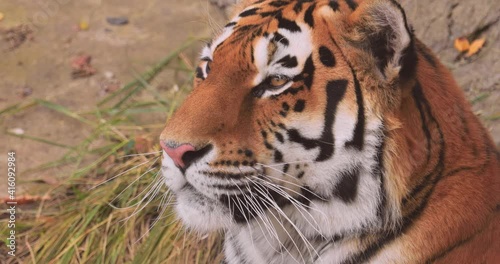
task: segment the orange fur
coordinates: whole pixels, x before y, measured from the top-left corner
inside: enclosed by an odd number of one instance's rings
[[[409,80],[398,79],[398,69],[387,68],[383,77],[374,65],[376,61],[370,52],[352,43],[367,41],[369,37],[362,29],[377,27],[376,21],[371,21],[369,15],[375,5],[384,4],[390,0],[357,1],[359,8],[352,12],[344,1],[339,1],[340,11],[335,13],[324,9],[329,1],[318,0],[314,15],[316,20],[312,38],[315,46],[326,45],[332,50],[337,60],[334,72],[321,66],[316,54],[312,59],[317,66],[313,89],[297,93],[307,102],[306,111],[312,118],[321,116],[326,103],[324,86],[328,80],[338,78],[351,78],[350,65],[356,70],[365,100],[374,111],[370,114],[382,118],[386,127],[386,144],[383,155],[387,179],[385,185],[391,195],[388,202],[394,211],[402,217],[385,228],[402,231],[393,237],[375,233],[356,242],[361,250],[379,243],[385,242],[368,260],[374,263],[500,263],[500,170],[499,155],[486,130],[471,110],[470,106],[451,74],[419,40],[414,43],[418,58],[415,73]],[[274,118],[284,102],[293,105],[294,95],[284,95],[275,103],[254,100],[250,95],[252,78],[258,69],[250,62],[250,45],[244,45],[253,33],[249,32],[231,37],[215,52],[210,74],[204,81],[195,80],[195,89],[170,120],[161,136],[162,140],[173,140],[199,146],[209,143],[219,146],[218,158],[222,160],[237,159],[237,148],[251,148],[259,162],[266,162],[271,154],[265,147],[259,132],[268,128],[257,120],[272,120],[286,125],[292,118]],[[237,23],[261,25],[264,31],[273,32],[278,25],[272,18],[244,17]],[[343,101],[355,115],[357,105],[356,96],[350,86]],[[282,14],[290,20],[302,21],[302,16],[294,14],[292,1]],[[271,10],[266,1],[258,4],[264,11]],[[237,11],[253,3],[246,1]],[[339,42],[332,46],[332,38]]]

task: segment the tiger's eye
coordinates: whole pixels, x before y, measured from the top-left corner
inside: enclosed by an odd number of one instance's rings
[[[277,87],[282,86],[288,82],[288,78],[282,75],[275,75],[277,76],[272,76],[270,80],[270,85],[274,87]]]

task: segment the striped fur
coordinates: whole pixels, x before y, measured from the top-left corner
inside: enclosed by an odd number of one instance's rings
[[[167,145],[189,144],[205,151],[189,168],[178,169],[166,154],[163,159],[163,172],[166,183],[176,195],[178,215],[187,227],[200,232],[225,232],[226,263],[500,263],[500,192],[499,155],[487,132],[471,111],[468,103],[449,72],[425,46],[415,38],[401,7],[393,0],[309,0],[266,0],[243,2],[236,10],[236,15],[216,38],[204,48],[196,74],[194,90],[169,121],[160,138]],[[285,82],[274,87],[275,80]]]

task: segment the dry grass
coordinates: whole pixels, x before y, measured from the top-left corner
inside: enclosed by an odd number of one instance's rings
[[[170,115],[181,97],[189,90],[189,83],[180,86],[180,91],[168,100],[162,99],[149,85],[155,76],[175,59],[180,65],[175,69],[193,77],[193,70],[182,59],[182,50],[191,46],[195,40],[191,40],[132,82],[106,97],[96,106],[96,110],[88,113],[76,113],[52,102],[38,99],[9,107],[0,111],[0,115],[15,114],[35,105],[46,107],[66,116],[77,120],[92,128],[92,134],[75,146],[67,146],[41,138],[11,133],[9,135],[26,138],[68,149],[67,153],[59,159],[30,170],[41,170],[69,164],[76,165],[77,169],[49,193],[52,199],[40,203],[31,213],[20,211],[18,215],[17,238],[18,250],[16,258],[1,258],[13,263],[218,263],[222,259],[220,238],[215,235],[203,238],[185,231],[171,210],[172,198],[161,182],[159,171],[160,149],[154,137],[147,134],[148,129],[137,124],[137,115],[156,112]],[[153,100],[139,101],[134,97],[140,91],[151,93]],[[0,219],[0,232],[5,238],[8,231],[5,219]],[[6,255],[6,245],[0,245],[0,255]],[[130,130],[141,131],[144,137]],[[90,156],[93,162],[86,163]]]

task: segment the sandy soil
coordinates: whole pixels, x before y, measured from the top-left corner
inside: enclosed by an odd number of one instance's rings
[[[14,103],[39,98],[46,99],[62,105],[74,111],[91,110],[104,95],[103,88],[106,72],[111,72],[122,85],[134,78],[134,73],[144,72],[191,36],[203,37],[210,36],[214,25],[224,21],[224,12],[210,4],[208,0],[152,0],[148,1],[130,0],[89,0],[85,1],[67,0],[48,0],[42,1],[18,0],[14,1],[0,1],[0,12],[6,16],[0,23],[0,27],[4,29],[26,24],[32,31],[24,42],[14,49],[6,51],[12,45],[4,39],[0,41],[0,110]],[[470,99],[480,97],[484,99],[473,106],[493,134],[496,144],[500,144],[500,120],[493,118],[500,113],[500,23],[493,24],[500,14],[500,2],[496,0],[445,0],[441,1],[423,0],[401,0],[419,38],[431,47],[452,71]],[[32,107],[19,114],[0,118],[0,131],[21,127],[27,135],[49,139],[63,144],[72,145],[82,140],[90,131],[78,122],[42,107]],[[22,174],[23,170],[56,159],[64,153],[65,149],[3,134],[0,143],[0,161],[2,165],[7,158],[7,151],[16,150],[18,159],[18,168],[23,181],[44,177],[64,177],[70,167],[38,173]],[[457,53],[453,47],[453,40],[457,37],[471,34],[487,24],[492,25],[480,35],[487,38],[487,45],[479,55],[470,60],[455,60]],[[92,65],[98,70],[94,76],[78,79],[71,78],[71,58],[79,54],[92,55]],[[171,74],[166,72],[156,79],[152,86],[163,94],[174,85]],[[123,26],[114,26],[107,23],[106,18],[111,16],[126,16],[130,23]],[[44,188],[33,182],[21,185],[20,192],[38,192]],[[77,31],[75,27],[80,21],[89,21],[89,30]],[[198,51],[194,49],[185,53],[189,58],[195,60]],[[6,180],[3,176],[0,180],[0,190],[4,189]],[[33,93],[22,97],[22,92]],[[157,122],[161,122],[162,117],[155,117]]]
[[[102,1],[96,0],[79,1],[71,0],[50,0],[42,1],[20,0],[15,2],[9,1],[0,1],[0,12],[6,16],[0,23],[0,27],[5,29],[20,25],[26,25],[33,31],[23,44],[11,51],[6,51],[12,44],[3,38],[0,42],[0,110],[12,104],[37,98],[47,99],[75,111],[85,111],[92,110],[95,104],[106,95],[103,88],[106,72],[111,72],[122,85],[134,79],[134,75],[145,71],[191,37],[209,37],[212,33],[212,20],[223,21],[223,13],[206,1],[172,0],[163,1],[113,0]],[[23,129],[26,135],[39,137],[69,145],[74,145],[82,140],[90,132],[88,128],[77,121],[42,107],[32,107],[18,114],[1,118],[0,130],[19,128]],[[2,133],[0,144],[0,160],[7,161],[7,151],[15,150],[17,154],[17,166],[20,171],[19,179],[24,182],[40,177],[63,177],[71,168],[24,174],[23,170],[57,159],[67,150],[27,139],[22,139],[7,135]],[[80,54],[89,54],[92,58],[92,65],[98,72],[89,78],[72,79],[71,74],[71,59]],[[166,72],[155,79],[153,86],[161,92],[170,89],[174,84],[171,72]],[[122,26],[113,26],[107,22],[106,17],[124,16],[129,19],[129,24]],[[18,184],[20,193],[38,186],[36,183]],[[88,21],[89,29],[85,31],[79,31],[75,28],[80,21]],[[184,52],[189,59],[196,60],[198,48]],[[0,180],[0,190],[7,183],[3,176]],[[33,90],[31,95],[24,97],[19,94],[23,92]],[[156,117],[156,122],[161,122],[165,117]]]

